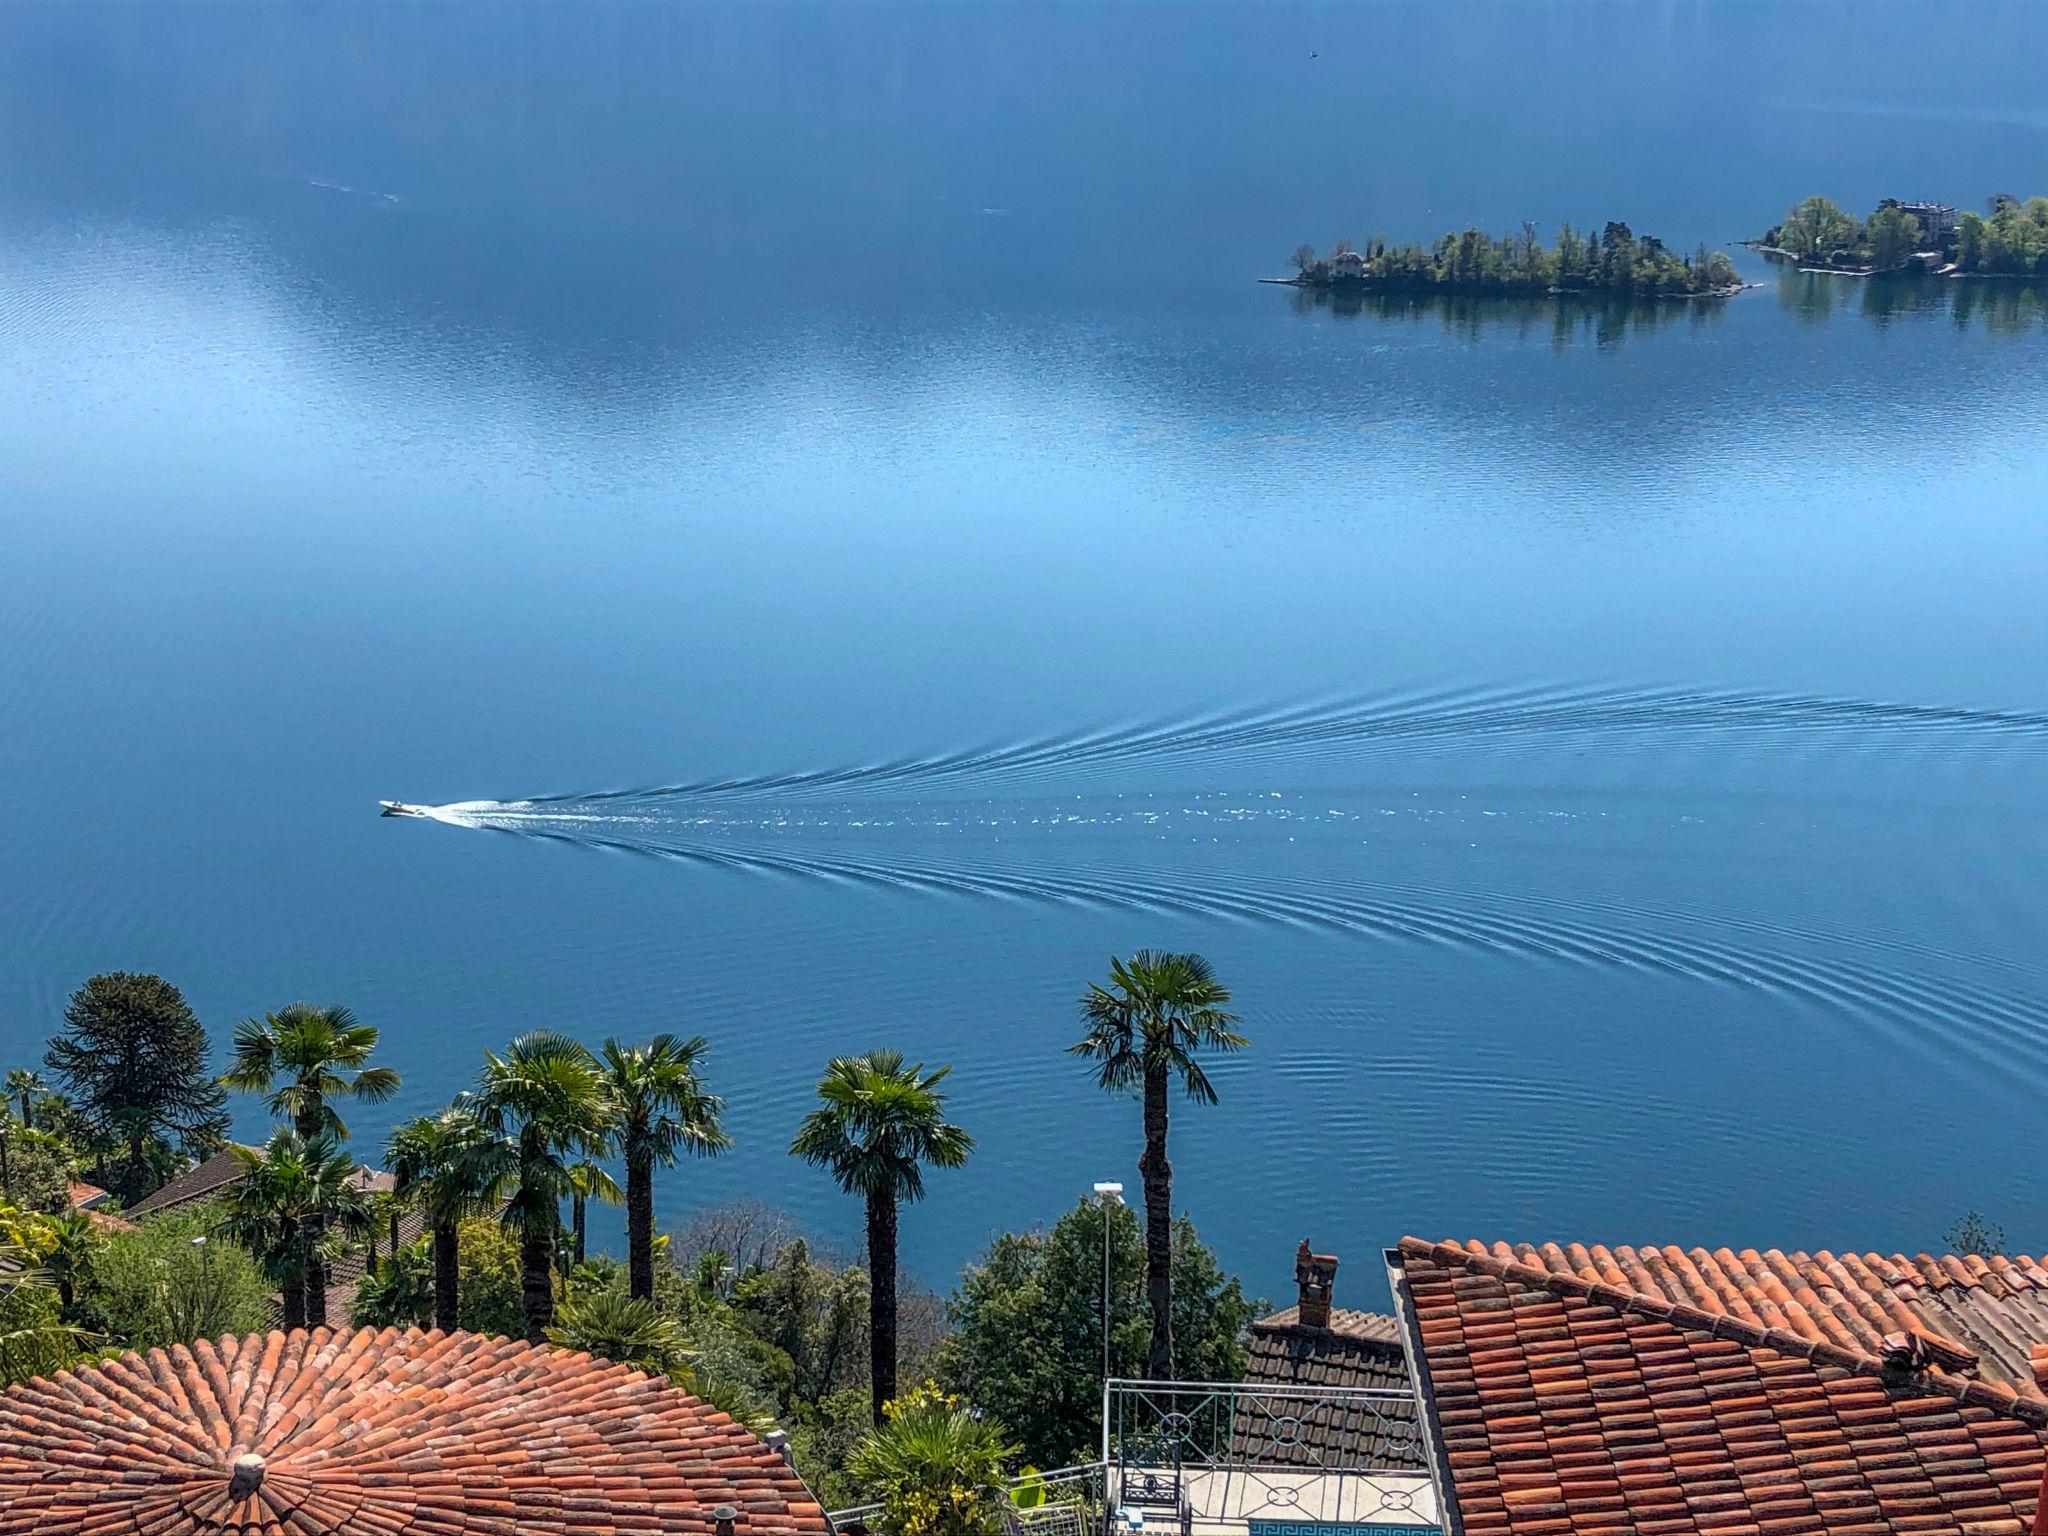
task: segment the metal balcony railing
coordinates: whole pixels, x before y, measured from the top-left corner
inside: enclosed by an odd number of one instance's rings
[[[1273,1536],[1339,1525],[1432,1528],[1438,1524],[1438,1503],[1420,1438],[1416,1399],[1405,1391],[1115,1379],[1104,1383],[1101,1460],[1013,1482],[1043,1484],[1043,1501],[1008,1512],[1014,1536],[1092,1536],[1117,1530],[1190,1536]],[[837,1530],[866,1529],[880,1505],[835,1511],[829,1517]]]

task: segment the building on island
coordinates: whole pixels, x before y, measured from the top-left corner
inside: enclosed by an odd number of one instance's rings
[[[1446,1530],[1454,1536],[1803,1536],[2028,1536],[2048,1536],[2041,1501],[2048,1419],[2048,1265],[2036,1260],[1583,1246],[1434,1243],[1408,1238],[1387,1256]]]
[[[578,1353],[463,1333],[312,1330],[192,1343],[31,1381],[0,1392],[0,1536],[539,1536],[831,1536],[822,1508],[781,1454],[731,1419],[660,1378]]]
[[[1920,224],[1930,246],[1938,248],[1946,247],[1953,242],[1958,227],[1959,213],[1954,207],[1932,202],[1912,202],[1886,197],[1880,203],[1879,207],[1895,207],[1915,217]]]

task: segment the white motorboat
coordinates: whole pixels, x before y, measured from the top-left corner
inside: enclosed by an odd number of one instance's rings
[[[396,801],[383,800],[378,802],[381,808],[381,814],[385,816],[405,816],[424,817],[430,814],[428,808]]]

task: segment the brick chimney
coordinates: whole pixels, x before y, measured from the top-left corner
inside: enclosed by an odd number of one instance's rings
[[[1298,1316],[1300,1325],[1312,1328],[1329,1328],[1331,1303],[1338,1257],[1312,1253],[1308,1240],[1304,1237],[1297,1250],[1295,1274],[1298,1290]]]

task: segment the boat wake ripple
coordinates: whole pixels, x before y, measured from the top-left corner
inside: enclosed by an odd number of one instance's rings
[[[1785,932],[1735,919],[1673,913],[1599,911],[1561,901],[1425,890],[1359,881],[1202,883],[1198,876],[1169,879],[1106,868],[1016,869],[980,862],[869,858],[646,835],[600,818],[565,818],[487,802],[464,814],[463,824],[521,837],[713,868],[789,875],[881,890],[1168,914],[1252,924],[1270,924],[1404,943],[1459,948],[1533,961],[1644,972],[1767,993],[1841,1021],[1931,1062],[1964,1055],[1985,1071],[2027,1075],[2036,1087],[2048,1088],[2048,1030],[2037,997],[1947,975],[1922,975],[1897,967],[1897,947],[1806,933],[1799,952],[1783,947]]]
[[[1729,733],[1808,749],[1817,735],[1881,737],[1897,742],[2013,740],[2032,747],[2048,741],[2048,713],[1904,704],[1820,696],[1678,689],[1588,689],[1452,690],[1277,709],[1228,712],[1176,722],[1066,733],[1006,746],[791,773],[698,779],[659,786],[534,797],[518,803],[527,808],[581,802],[607,804],[920,784],[945,780],[1024,779],[1091,766],[1195,755],[1236,757],[1256,753],[1360,753],[1405,742],[1466,738]]]

